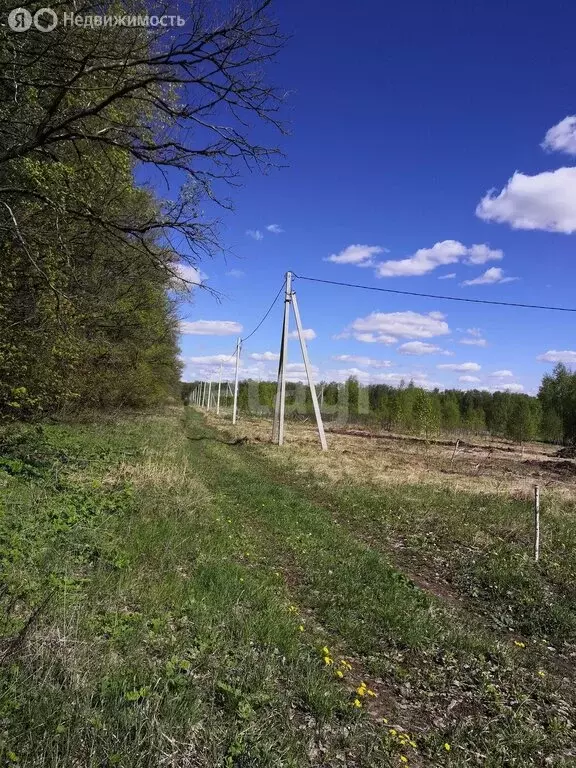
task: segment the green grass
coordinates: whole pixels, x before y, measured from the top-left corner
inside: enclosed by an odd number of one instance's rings
[[[53,426],[0,439],[0,705],[0,764],[40,766],[396,766],[404,764],[435,766],[501,766],[574,765],[573,672],[541,643],[543,631],[567,653],[573,637],[571,587],[562,586],[568,564],[552,567],[553,540],[535,576],[521,556],[523,542],[506,540],[503,551],[478,542],[478,497],[416,488],[380,490],[347,484],[328,488],[247,445],[229,445],[228,435],[207,429],[198,413],[188,412],[125,419],[116,424]],[[437,598],[405,575],[435,563],[450,577],[450,595]],[[513,645],[506,623],[486,606],[500,590],[509,603],[525,648]],[[485,498],[487,526],[500,531],[518,510]],[[458,511],[467,522],[456,546],[449,545]],[[355,692],[363,680],[377,696]],[[527,591],[535,610],[520,607]],[[394,545],[402,534],[403,561]]]

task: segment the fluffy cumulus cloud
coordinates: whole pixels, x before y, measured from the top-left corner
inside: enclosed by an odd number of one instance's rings
[[[508,224],[515,229],[540,230],[569,234],[576,231],[576,167],[563,167],[553,171],[548,171],[531,176],[517,171],[500,192],[491,189],[476,207],[476,215],[485,220]]]
[[[490,284],[507,283],[519,279],[515,277],[505,276],[503,269],[494,267],[488,269],[478,277],[463,281],[462,285],[468,286],[471,285],[486,285]]]
[[[283,230],[280,225],[276,224],[271,224],[266,226],[266,230],[274,234],[280,234],[284,232],[284,228]]]
[[[380,368],[388,368],[394,364],[388,360],[379,360],[364,356],[345,354],[341,355],[337,355],[332,358],[337,361],[349,363],[353,363],[367,367]]]
[[[536,358],[541,362],[576,364],[576,351],[572,350],[550,350],[540,355]]]
[[[227,365],[231,366],[235,365],[235,356],[228,354],[215,354],[217,355],[201,356],[194,356],[185,358],[184,362],[194,365],[205,366],[221,366],[219,365],[227,366]]]
[[[428,314],[422,314],[411,311],[387,313],[374,312],[365,317],[356,319],[338,338],[346,338],[353,337],[361,342],[391,344],[395,343],[400,339],[416,339],[429,338],[449,334],[450,330],[443,314],[439,312],[432,312]]]
[[[482,380],[481,379],[475,376],[469,375],[464,375],[459,377],[459,381],[466,384],[478,383]]]
[[[513,378],[514,375],[512,371],[505,369],[501,370],[499,370],[494,372],[489,375],[493,378],[503,379],[512,378]]]
[[[279,357],[278,353],[276,353],[269,351],[261,353],[252,353],[248,356],[252,359],[258,361],[278,361]]]
[[[180,321],[180,333],[186,335],[203,335],[218,336],[237,335],[242,332],[243,326],[239,323],[234,321],[206,320],[199,320],[195,321]]]
[[[385,251],[382,247],[356,244],[347,247],[338,253],[328,256],[323,260],[339,264],[346,264],[364,267],[374,266],[373,257]]]
[[[202,285],[209,277],[196,267],[185,263],[179,263],[174,269],[175,276],[171,281],[171,287],[174,291],[183,292],[191,291],[195,287]]]
[[[253,239],[258,241],[262,240],[264,236],[262,232],[259,230],[248,229],[245,234]]]
[[[308,329],[303,329],[302,333],[305,340],[310,341],[316,338],[317,336],[316,332],[310,328]],[[296,329],[288,334],[288,339],[298,339],[298,333]]]
[[[438,346],[426,342],[416,341],[411,341],[403,344],[398,347],[398,352],[403,355],[412,355],[416,356],[433,354],[450,355],[453,353]]]
[[[550,151],[559,151],[576,157],[576,115],[566,117],[557,124],[548,130],[542,144],[543,149]]]
[[[459,241],[451,240],[438,242],[429,248],[421,248],[409,257],[399,260],[388,260],[377,264],[376,276],[383,277],[420,276],[428,273],[440,266],[456,263],[462,261],[468,264],[483,264],[489,261],[500,260],[504,257],[502,250],[494,250],[483,244],[478,244],[468,247]]]
[[[476,372],[481,370],[481,366],[477,363],[473,362],[467,362],[463,363],[452,363],[440,364],[436,366],[439,369],[452,371],[459,372]]]

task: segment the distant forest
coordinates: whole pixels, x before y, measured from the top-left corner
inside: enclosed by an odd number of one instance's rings
[[[506,438],[520,443],[537,439],[557,443],[576,443],[576,374],[559,363],[551,375],[544,375],[537,396],[500,391],[492,392],[480,390],[425,390],[410,383],[398,388],[382,384],[362,385],[353,377],[344,383],[322,382],[316,386],[322,405],[323,416],[327,420],[344,420],[348,423],[378,427],[388,430],[419,434],[429,437],[445,432],[451,433],[488,434]],[[239,383],[239,412],[258,414],[270,413],[273,409],[276,390],[276,382],[259,382],[247,380]],[[313,411],[309,388],[301,383],[287,382],[287,416],[311,415]],[[190,392],[199,382],[183,384],[182,395],[185,402]]]

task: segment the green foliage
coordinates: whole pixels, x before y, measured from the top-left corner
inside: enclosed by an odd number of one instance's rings
[[[573,397],[576,410],[576,386],[572,384],[572,375],[568,373],[568,379],[562,383],[562,391],[566,393],[566,404],[550,394],[551,386],[546,376],[543,383],[546,393],[543,401],[542,389],[538,398],[522,394],[498,391],[494,393],[476,390],[425,390],[410,383],[396,387],[383,384],[362,385],[354,376],[344,383],[320,382],[315,386],[325,422],[335,421],[380,428],[400,432],[424,435],[427,439],[442,432],[450,434],[490,434],[521,442],[542,439],[560,442],[570,428]],[[276,393],[276,382],[245,380],[239,382],[239,410],[255,415],[268,415],[273,411]],[[300,382],[286,382],[286,417],[313,416],[313,406],[308,386]],[[181,397],[185,403],[189,395],[202,382],[190,382],[181,384]],[[559,413],[567,414],[564,421]]]
[[[542,429],[548,439],[556,441],[563,439],[571,443],[576,442],[576,372],[571,372],[564,364],[558,364],[551,375],[544,376],[539,391],[538,396],[542,409]]]

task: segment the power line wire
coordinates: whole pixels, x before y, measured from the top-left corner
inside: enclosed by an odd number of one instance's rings
[[[257,332],[269,315],[270,314],[285,286],[285,280],[281,286],[272,303],[267,311],[253,331],[245,337],[241,339],[241,343],[246,341]]]
[[[576,312],[576,308],[550,306],[488,300],[430,294],[378,287],[323,279],[304,276],[292,272],[293,277],[302,280],[333,285],[408,296],[472,303],[534,309],[567,312]]]

